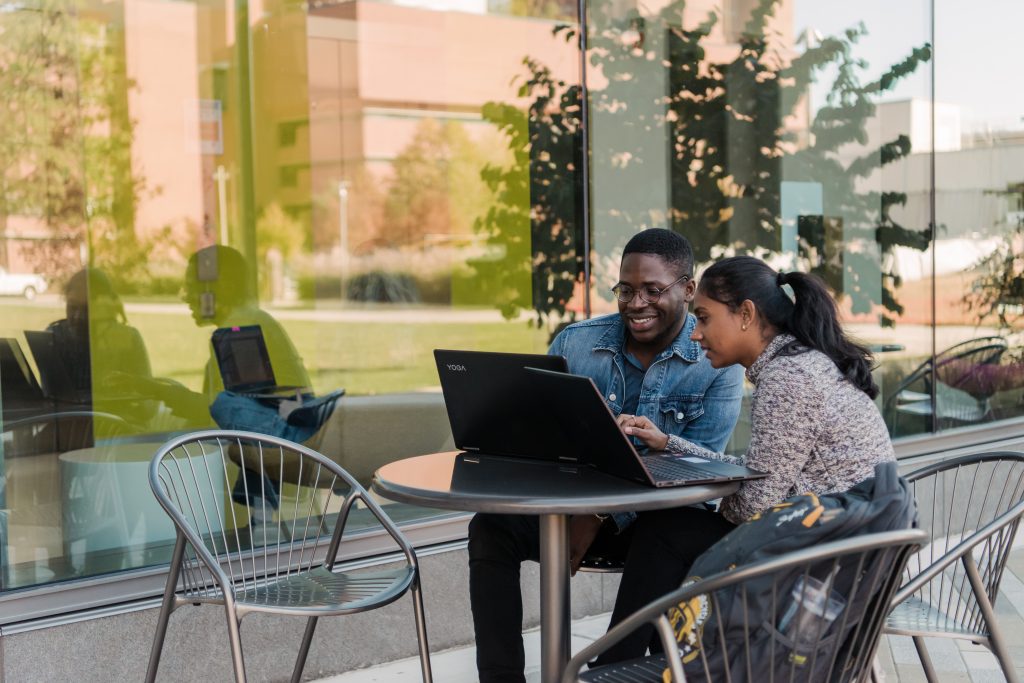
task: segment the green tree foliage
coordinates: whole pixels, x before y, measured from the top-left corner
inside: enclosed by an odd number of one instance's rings
[[[558,19],[563,20],[572,18],[576,13],[576,2],[572,0],[488,0],[488,9],[489,13],[505,14],[524,17],[547,19]]]
[[[395,245],[415,245],[421,243],[426,235],[469,235],[472,231],[473,217],[484,211],[492,199],[481,177],[481,170],[487,163],[506,156],[502,149],[489,150],[486,138],[480,141],[474,140],[460,122],[425,119],[419,125],[412,140],[396,157],[392,164],[393,175],[384,201],[383,220],[380,237],[387,243]]]
[[[485,282],[493,283],[498,308],[506,318],[514,317],[521,310],[535,310],[537,327],[560,320],[578,282],[582,279],[584,253],[580,217],[582,147],[580,143],[580,88],[553,78],[548,68],[528,58],[524,62],[532,75],[519,88],[519,96],[533,98],[526,113],[510,104],[489,103],[483,107],[483,116],[505,135],[514,158],[513,163],[505,166],[487,165],[481,176],[498,200],[475,222],[474,229],[488,236],[488,241],[498,248],[501,258],[476,265]]]
[[[125,75],[123,31],[111,18],[72,0],[35,0],[4,11],[0,17],[0,90],[5,93],[0,125],[0,229],[5,231],[13,217],[43,226],[50,239],[37,241],[26,251],[35,268],[57,279],[77,268],[76,254],[83,242],[89,245],[94,265],[104,268],[120,281],[144,274],[148,245],[140,243],[135,234],[135,210],[145,182],[133,172],[131,162],[132,124],[128,112],[128,94],[133,85]]]
[[[830,283],[844,282],[854,313],[879,311],[884,324],[903,310],[892,291],[899,283],[886,257],[897,246],[925,249],[932,235],[928,226],[902,226],[893,219],[890,209],[907,201],[904,193],[866,190],[865,178],[910,153],[910,140],[903,135],[853,159],[841,152],[867,143],[866,122],[875,112],[874,100],[931,58],[930,45],[920,46],[873,81],[861,82],[866,65],[855,56],[856,43],[867,32],[862,25],[824,39],[800,54],[780,45],[770,25],[777,1],[762,0],[754,10],[729,61],[718,62],[708,57],[708,43],[718,18],[713,14],[693,28],[681,25],[685,2],[676,0],[653,16],[618,15],[610,3],[592,5],[591,25],[611,28],[589,36],[589,67],[607,81],[607,86],[589,93],[592,115],[614,123],[617,133],[589,149],[591,166],[631,187],[630,175],[642,173],[645,160],[665,157],[664,149],[652,150],[650,144],[668,145],[669,205],[616,208],[594,217],[595,241],[603,244],[654,224],[667,225],[691,239],[697,260],[708,260],[722,251],[761,253],[780,251],[782,180],[820,183],[826,213],[843,217],[846,248],[838,261],[824,262],[804,244],[802,268],[822,273]],[[503,131],[516,158],[515,165],[485,169],[484,177],[500,200],[476,225],[494,243],[507,246],[510,259],[524,251],[519,242],[532,239],[533,292],[499,303],[506,316],[533,309],[538,324],[551,317],[562,318],[568,298],[583,269],[579,216],[580,120],[579,86],[553,79],[545,65],[526,57],[528,75],[519,92],[530,103],[525,113],[510,104],[490,103],[483,114]],[[834,74],[827,100],[809,123],[800,121],[810,85],[826,74]],[[642,76],[652,65],[664,68],[669,88],[654,95]],[[559,26],[554,37],[574,40],[576,27]],[[874,286],[859,279],[871,271],[879,274]],[[628,31],[640,40],[623,43]],[[877,243],[876,254],[862,246]]]
[[[965,309],[973,314],[978,325],[984,324],[994,315],[1001,329],[1013,331],[1019,329],[1024,319],[1024,219],[1018,218],[1016,225],[1012,226],[992,253],[980,259],[972,268],[975,277],[961,302]],[[1012,183],[1003,191],[993,192],[1008,197],[1018,216],[1024,205],[1024,183]]]

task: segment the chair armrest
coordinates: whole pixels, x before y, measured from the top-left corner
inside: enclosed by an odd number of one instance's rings
[[[188,525],[179,521],[180,516],[176,511],[164,506],[166,510],[171,517],[178,533],[182,534],[196,553],[197,557],[210,572],[226,595],[230,595],[228,588],[232,582],[214,555],[212,555],[201,539]]]
[[[360,491],[356,494],[358,497],[400,547],[411,565],[416,566],[417,564],[415,553],[411,545],[402,533],[377,502],[370,497],[366,491],[360,486]]]
[[[686,679],[674,632],[666,616],[662,612],[655,620],[656,629],[660,638],[669,669],[672,674],[672,680],[681,683],[685,683]],[[580,671],[583,665],[606,648],[593,649],[597,642],[587,647],[570,660],[562,676],[562,683],[576,683]],[[614,640],[605,644],[609,646],[633,629],[629,629]]]
[[[655,622],[670,668],[676,681],[685,682],[686,678],[682,676],[682,664],[672,630],[664,613],[671,607],[694,596],[707,591],[701,587],[721,574],[715,577],[686,586],[664,596],[631,615],[571,658],[562,676],[562,683],[576,683],[580,672],[587,663],[620,641],[639,627],[649,622]]]
[[[361,501],[392,538],[397,543],[411,566],[416,567],[417,563],[415,553],[411,545],[387,514],[383,510],[377,502],[370,497],[366,490],[354,480],[349,479],[352,490],[345,498],[345,502],[339,512],[337,524],[327,551],[327,566],[332,567],[337,557],[341,541],[348,518],[348,514],[352,506],[357,500]]]
[[[575,683],[579,672],[586,663],[615,644],[644,624],[664,619],[664,626],[657,627],[672,669],[675,665],[672,660],[673,656],[678,660],[678,648],[664,613],[670,608],[694,597],[774,571],[787,566],[793,566],[827,557],[829,552],[854,552],[864,545],[865,540],[857,538],[837,541],[787,554],[724,571],[675,590],[650,603],[632,614],[582,650],[570,660],[562,676],[562,683]],[[912,543],[919,545],[927,540],[927,533],[918,529],[910,529],[871,534],[867,542],[878,544]]]
[[[1024,501],[1007,511],[978,531],[970,535],[929,565],[926,569],[912,579],[898,590],[892,601],[893,607],[904,601],[949,566],[954,563],[980,543],[998,532],[1024,514]]]

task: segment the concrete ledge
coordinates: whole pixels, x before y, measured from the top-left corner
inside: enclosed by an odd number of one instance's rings
[[[368,485],[374,471],[384,464],[407,457],[455,449],[443,398],[440,393],[404,393],[375,396],[343,396],[337,408],[325,426],[308,444],[337,462],[364,485]]]
[[[143,679],[159,610],[150,609],[8,636],[0,639],[4,681],[103,683]],[[416,643],[410,598],[406,596],[390,606],[363,614],[320,619],[303,678],[314,679],[416,655]],[[182,607],[171,616],[158,681],[222,682],[232,678],[224,610],[214,606]],[[429,555],[421,560],[430,647],[434,652],[473,643],[472,622],[468,599],[468,572],[466,550]],[[250,681],[287,681],[306,620],[253,614],[242,621],[242,639]],[[573,618],[610,611],[620,576],[605,574],[579,574],[572,582]],[[536,563],[525,563],[521,580],[524,596],[524,629],[539,623],[539,577]]]

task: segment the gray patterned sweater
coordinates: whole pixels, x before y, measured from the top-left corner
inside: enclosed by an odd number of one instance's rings
[[[894,459],[894,453],[885,424],[874,402],[862,391],[845,379],[831,359],[821,352],[797,347],[801,352],[790,354],[795,338],[785,334],[776,336],[745,373],[754,386],[751,408],[752,429],[749,447],[743,458],[716,453],[673,435],[669,437],[667,451],[738,463],[769,473],[766,478],[744,482],[736,493],[721,500],[720,512],[730,521],[737,524],[794,494],[810,491],[821,494],[843,491],[872,476],[877,463]]]

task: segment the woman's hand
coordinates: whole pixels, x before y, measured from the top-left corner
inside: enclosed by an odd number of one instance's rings
[[[668,436],[663,432],[650,420],[643,416],[620,414],[617,418],[617,422],[625,434],[629,436],[635,436],[642,440],[649,448],[659,451],[667,450]]]

